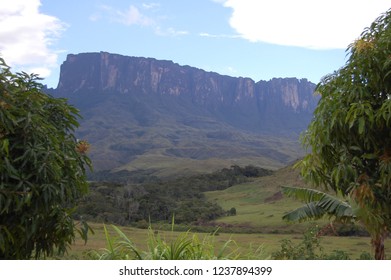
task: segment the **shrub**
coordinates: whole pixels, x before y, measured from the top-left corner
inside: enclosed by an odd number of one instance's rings
[[[273,259],[286,260],[349,260],[350,258],[349,254],[341,250],[335,250],[329,255],[325,254],[322,246],[321,245],[321,240],[319,236],[319,228],[317,225],[313,225],[307,229],[303,236],[303,240],[299,244],[295,244],[289,239],[285,239],[281,241],[281,249],[273,253],[272,256]],[[363,257],[367,257],[364,254]]]

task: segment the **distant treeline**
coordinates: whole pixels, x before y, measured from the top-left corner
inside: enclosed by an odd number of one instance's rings
[[[204,192],[208,191],[223,190],[237,184],[249,181],[253,178],[270,175],[272,171],[250,165],[242,168],[236,165],[208,174],[195,175],[170,179],[160,179],[145,171],[123,171],[115,173],[105,172],[97,173],[90,177],[95,180],[90,183],[90,193],[81,200],[75,214],[76,218],[83,218],[90,221],[112,223],[123,225],[147,226],[149,222],[168,221],[175,215],[175,223],[181,223],[190,224],[196,222],[200,223],[209,221],[225,215],[233,215],[237,212],[234,207],[228,210],[224,210],[217,204],[206,200]]]

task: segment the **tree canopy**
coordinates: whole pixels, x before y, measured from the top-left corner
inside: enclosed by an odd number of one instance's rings
[[[33,257],[37,258],[52,255],[57,249],[60,253],[66,251],[67,247],[74,239],[77,226],[71,217],[72,210],[77,200],[87,192],[86,169],[90,165],[90,161],[86,154],[88,143],[76,139],[73,133],[78,126],[78,113],[77,109],[67,104],[66,100],[54,98],[44,93],[36,75],[23,73],[12,73],[4,60],[0,58],[0,259],[27,259]]]
[[[303,137],[303,142],[311,151],[300,163],[303,175],[316,185],[325,187],[352,199],[357,206],[357,211],[361,212],[360,219],[370,233],[376,249],[376,258],[384,258],[384,239],[390,231],[391,227],[391,10],[388,10],[374,21],[347,49],[348,57],[346,64],[341,68],[333,73],[324,77],[318,85],[315,91],[322,96],[314,113],[314,117]]]

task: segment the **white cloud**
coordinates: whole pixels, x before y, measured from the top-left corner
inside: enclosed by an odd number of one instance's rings
[[[265,0],[212,0],[221,3],[226,7],[232,8],[232,14],[230,20],[230,26],[244,38],[252,42],[263,42],[281,45],[294,46],[316,49],[344,49],[360,35],[364,28],[368,26],[382,13],[388,10],[391,5],[389,0],[331,0],[325,1],[303,0],[275,0],[271,1]]]
[[[109,6],[103,5],[99,7],[103,13],[96,14],[96,13],[90,16],[90,21],[96,21],[105,18],[113,22],[119,23],[128,26],[142,26],[149,27],[153,30],[156,35],[161,36],[172,36],[170,37],[188,35],[188,31],[184,30],[178,30],[172,27],[167,28],[163,28],[160,23],[160,19],[165,18],[161,16],[154,18],[142,12],[140,9],[133,5],[130,5],[128,9],[123,10]],[[159,7],[159,4],[152,3],[150,4],[142,4],[142,9],[148,10]]]
[[[39,10],[40,0],[31,0],[27,1],[19,0],[2,0],[0,6],[0,54],[6,61],[11,66],[17,69],[17,71],[34,72],[42,77],[46,77],[50,75],[50,69],[57,66],[57,52],[49,48],[65,28],[65,24],[55,17],[43,14]]]
[[[241,36],[237,35],[221,34],[211,34],[206,32],[203,32],[199,33],[200,38],[201,37],[214,38],[225,38],[232,39],[241,38]]]
[[[156,35],[163,36],[169,36],[174,37],[188,35],[189,33],[188,31],[182,30],[177,30],[171,27],[164,29],[163,29],[159,26],[155,26],[155,30],[154,30]]]
[[[144,9],[154,9],[160,7],[160,4],[158,3],[143,3],[142,6]]]
[[[105,14],[109,19],[111,21],[123,24],[129,26],[133,25],[146,26],[151,26],[155,24],[155,21],[151,18],[141,13],[139,9],[135,5],[130,5],[127,9],[123,10],[112,7],[103,4],[100,8]],[[92,20],[95,21],[102,17],[99,15],[95,14],[89,18]]]

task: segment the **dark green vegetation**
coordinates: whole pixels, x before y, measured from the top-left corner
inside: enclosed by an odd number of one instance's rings
[[[236,209],[232,207],[226,210],[214,202],[208,201],[204,193],[208,191],[224,190],[234,185],[250,181],[257,177],[269,175],[273,172],[254,166],[239,167],[235,165],[212,173],[165,179],[152,176],[146,171],[133,172],[121,171],[116,173],[106,172],[98,172],[93,175],[94,179],[105,178],[106,182],[91,182],[90,187],[90,193],[80,201],[76,215],[77,219],[81,217],[93,221],[126,225],[132,224],[141,227],[147,227],[149,222],[167,222],[175,215],[175,222],[181,224],[202,224],[220,217],[236,215]]]
[[[77,201],[88,189],[85,168],[91,163],[85,153],[88,147],[87,142],[78,142],[73,134],[78,125],[77,119],[78,115],[75,108],[67,104],[65,100],[52,98],[42,92],[42,85],[38,83],[36,76],[23,73],[13,74],[2,58],[0,60],[0,259],[24,259],[45,257],[52,255],[55,251],[64,252],[74,239],[77,226],[71,215]],[[85,238],[87,227],[81,232]]]
[[[316,90],[322,96],[314,113],[314,118],[305,133],[303,139],[304,144],[311,148],[311,152],[301,161],[302,175],[315,185],[331,190],[340,195],[349,202],[351,209],[350,213],[337,211],[333,213],[336,218],[347,218],[347,215],[363,224],[366,230],[370,233],[375,250],[375,259],[385,259],[384,241],[391,231],[391,58],[391,10],[388,10],[372,23],[370,27],[364,30],[359,39],[349,46],[347,63],[340,69],[334,73],[323,78]]]

